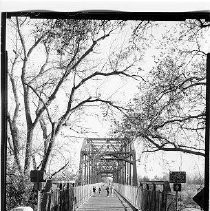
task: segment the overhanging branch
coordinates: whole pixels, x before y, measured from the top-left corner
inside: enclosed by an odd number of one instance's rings
[[[160,125],[155,126],[155,129],[161,128],[168,124],[173,123],[180,122],[184,122],[188,120],[201,118],[205,118],[205,113],[203,112],[197,115],[189,115],[189,116],[178,119],[174,119],[166,121]]]
[[[49,120],[51,124],[53,123],[51,117],[49,113],[49,111],[47,107],[47,106],[43,100],[36,91],[31,85],[25,83],[25,85],[29,87],[36,95],[43,104],[48,115]]]
[[[69,160],[65,165],[58,170],[56,171],[52,174],[51,175],[49,178],[50,179],[55,175],[67,167],[69,163]]]
[[[152,139],[148,136],[144,135],[141,135],[142,137],[146,139],[158,149],[156,151],[160,150],[165,151],[181,152],[190,154],[202,156],[204,157],[205,155],[205,153],[198,151],[201,149],[197,149],[193,147],[189,147],[182,145],[174,144],[174,147],[165,147],[166,144],[165,143],[161,145],[157,143]]]

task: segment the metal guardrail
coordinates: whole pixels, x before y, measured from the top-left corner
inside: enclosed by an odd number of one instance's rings
[[[153,189],[148,187],[147,185],[147,189],[144,189],[143,185],[138,186],[134,186],[118,184],[115,183],[114,186],[115,191],[125,198],[130,204],[138,210],[145,211],[174,211],[175,199],[175,195],[172,194],[166,191],[156,190],[156,188]]]
[[[100,183],[95,184],[91,184],[80,186],[74,187],[74,184],[68,183],[61,183],[60,185],[59,183],[59,188],[57,187],[52,187],[50,191],[51,192],[44,193],[44,197],[47,197],[46,202],[43,206],[42,204],[42,209],[45,211],[74,211],[92,196],[93,192],[93,186],[97,187],[102,184]]]
[[[64,187],[56,188],[52,189],[50,192],[44,193],[44,198],[45,196],[47,197],[46,204],[42,205],[42,210],[51,211],[57,211],[74,210],[74,188],[72,184],[68,184],[64,189]]]
[[[93,186],[97,186],[97,184],[88,184],[90,185],[79,186],[74,188],[74,194],[75,198],[74,199],[75,205],[75,209],[80,206],[92,196],[93,192]]]
[[[171,194],[168,189],[164,187],[158,188],[159,183],[155,184],[150,182],[149,184],[145,183],[138,186],[134,186],[118,184],[117,183],[113,184],[115,191],[128,201],[136,210],[147,211],[174,211],[175,203],[175,195]],[[60,183],[54,184],[49,192],[43,194],[46,199],[45,202],[42,206],[42,210],[47,211],[74,211],[89,199],[93,194],[93,185],[98,189],[99,186],[101,186],[101,183],[91,184],[80,186],[74,186],[74,184],[66,182],[67,183]]]
[[[114,186],[114,190],[121,195],[127,200],[136,208],[140,208],[141,202],[141,197],[142,191],[141,193],[140,187],[135,186],[125,185],[115,183]]]

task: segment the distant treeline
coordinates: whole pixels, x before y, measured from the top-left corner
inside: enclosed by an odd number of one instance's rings
[[[200,175],[194,175],[192,176],[187,176],[186,181],[187,184],[194,184],[199,185],[204,184],[204,177]],[[168,181],[169,179],[169,174],[165,174],[164,176],[160,177],[156,176],[152,178],[147,177],[147,176],[142,177],[138,177],[139,182],[144,181]]]

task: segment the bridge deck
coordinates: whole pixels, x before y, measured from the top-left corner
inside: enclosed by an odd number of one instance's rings
[[[76,210],[79,211],[131,211],[133,210],[126,201],[123,200],[121,196],[120,196],[116,193],[115,192],[109,196],[108,197],[106,191],[102,189],[102,191],[100,195],[97,193],[94,195],[85,203],[80,207]]]

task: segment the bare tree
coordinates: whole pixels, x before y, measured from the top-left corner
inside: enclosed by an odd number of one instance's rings
[[[74,116],[83,109],[84,105],[89,105],[93,103],[104,103],[116,107],[113,102],[102,98],[101,94],[91,89],[87,89],[96,81],[101,80],[105,77],[118,76],[133,77],[137,76],[132,71],[134,64],[140,60],[130,52],[132,44],[128,43],[128,45],[111,52],[109,56],[104,60],[104,54],[98,54],[104,45],[104,40],[108,39],[113,33],[120,33],[126,23],[122,21],[92,20],[75,20],[71,19],[63,20],[31,20],[28,18],[21,18],[17,17],[10,20],[12,32],[10,35],[13,40],[9,54],[10,59],[9,72],[11,90],[11,94],[10,108],[8,114],[8,123],[10,127],[10,138],[15,161],[18,167],[18,171],[22,176],[24,182],[28,177],[33,163],[33,168],[45,171],[57,136],[60,132],[62,128],[68,126],[71,122]],[[34,144],[37,140],[36,135],[43,140],[42,158],[40,163],[37,163],[36,157],[34,151]],[[21,149],[25,156],[20,156],[20,144],[25,147]],[[57,170],[58,173],[68,165],[65,162],[64,166]],[[64,98],[58,98],[61,93]]]

